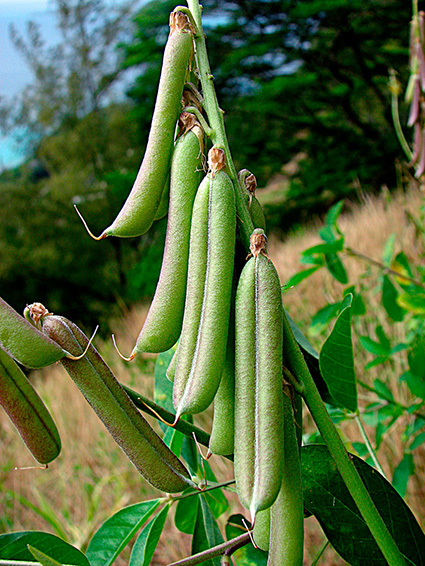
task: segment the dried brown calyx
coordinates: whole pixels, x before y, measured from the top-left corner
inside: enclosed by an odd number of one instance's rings
[[[267,254],[265,252],[267,242],[267,238],[265,234],[264,230],[258,228],[253,231],[250,237],[250,253],[246,259],[248,259],[251,257],[257,258],[257,256],[261,253],[268,258]]]
[[[248,209],[251,209],[252,200],[255,195],[255,193],[257,186],[257,181],[255,175],[246,169],[242,169],[238,174],[239,183],[242,189],[246,189],[249,195]]]
[[[176,31],[183,33],[190,33],[194,34],[194,29],[192,25],[188,16],[184,13],[180,11],[174,11],[170,13],[169,25],[170,27],[170,36]]]
[[[202,96],[194,84],[190,83],[186,83],[184,87],[182,98],[182,108],[185,108],[189,106],[193,106],[197,108],[202,113]]]
[[[42,304],[38,302],[34,302],[33,304],[27,305],[24,311],[24,316],[29,322],[33,323],[36,327],[40,328],[40,323],[41,319],[45,316],[51,315],[47,308]]]
[[[212,147],[208,153],[208,167],[212,174],[212,178],[219,171],[224,168],[226,164],[225,159],[225,153],[223,149],[216,147]]]
[[[179,116],[178,125],[178,131],[177,138],[181,137],[191,130],[197,137],[199,141],[200,147],[200,151],[203,152],[204,146],[204,131],[201,125],[194,114],[187,112],[183,111]]]

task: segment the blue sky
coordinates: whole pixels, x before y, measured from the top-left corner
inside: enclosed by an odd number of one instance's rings
[[[22,90],[31,80],[29,70],[21,56],[10,41],[9,28],[12,22],[19,31],[24,32],[26,24],[30,19],[40,23],[44,38],[48,38],[53,42],[58,36],[55,28],[54,17],[49,5],[49,0],[0,0],[0,96],[7,98],[12,97]],[[0,171],[4,168],[19,164],[22,160],[22,153],[11,138],[0,137]]]

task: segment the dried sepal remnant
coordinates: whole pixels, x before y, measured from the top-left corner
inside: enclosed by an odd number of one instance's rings
[[[24,311],[24,315],[25,319],[34,324],[37,328],[41,329],[41,326],[40,322],[43,316],[50,314],[47,308],[43,304],[38,302],[34,302],[33,304],[27,305]]]
[[[170,13],[169,24],[170,29],[169,36],[176,32],[183,33],[189,33],[194,34],[195,32],[194,28],[188,16],[184,13],[177,10]]]
[[[220,148],[216,147],[212,147],[208,153],[208,166],[213,178],[217,172],[225,168],[226,164],[226,159],[224,150]]]
[[[257,258],[260,253],[267,257],[265,250],[267,242],[267,238],[263,230],[259,228],[255,229],[250,238],[250,253],[246,259],[248,259],[251,257]]]

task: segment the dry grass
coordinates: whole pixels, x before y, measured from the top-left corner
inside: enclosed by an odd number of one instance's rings
[[[62,455],[45,470],[14,470],[14,467],[33,466],[34,462],[5,415],[0,413],[0,438],[2,449],[0,473],[0,532],[36,529],[59,532],[58,524],[70,542],[84,548],[94,531],[109,515],[123,506],[156,496],[158,492],[146,484],[117,447],[62,368],[58,365],[32,374],[31,378],[51,411],[59,428],[63,444]],[[391,233],[397,233],[397,251],[404,250],[414,264],[423,252],[422,244],[416,240],[413,227],[406,222],[406,210],[416,213],[424,198],[418,190],[412,190],[408,193],[374,198],[365,197],[362,204],[350,205],[348,212],[341,217],[340,225],[351,247],[375,259],[380,259],[384,243]],[[312,314],[329,302],[340,300],[342,287],[323,270],[284,295],[285,306],[307,333]],[[110,341],[97,340],[96,345],[120,380],[153,399],[153,368],[155,356],[140,356],[131,364],[124,364],[117,356]],[[299,263],[300,251],[320,241],[317,232],[319,221],[309,227],[292,235],[284,243],[272,238],[269,244],[269,254],[276,264],[282,283],[303,267]],[[175,530],[171,514],[167,523],[167,535],[163,537],[152,564],[159,566],[166,564],[190,552],[190,538]],[[145,307],[135,307],[114,325],[118,346],[126,356],[130,352],[146,314]],[[424,499],[425,450],[419,449],[416,475],[409,484],[408,502],[422,524],[425,520],[422,503]],[[378,455],[386,472],[391,476],[394,466],[402,456],[403,443],[398,428],[391,431]],[[363,380],[373,380],[378,374],[403,402],[409,403],[409,393],[394,379],[395,372],[390,372],[381,366],[375,373],[362,371],[365,361],[359,354],[357,371]],[[346,265],[352,282],[361,280],[365,287],[373,287],[379,276],[379,269],[368,267],[362,260],[346,257]],[[368,308],[372,315],[356,329],[356,333],[373,335],[376,324],[386,324],[380,309],[375,308],[380,298],[369,293]],[[311,517],[306,522],[307,532],[305,564],[310,564],[324,538]],[[219,458],[213,458],[212,465],[217,477],[224,480],[231,477],[231,467]],[[319,563],[333,566],[344,564],[330,548]],[[357,429],[349,424],[343,431],[353,439],[360,439]],[[210,412],[198,420],[199,425],[209,429],[211,417]],[[242,510],[234,497],[230,497],[232,513]],[[395,325],[398,338],[403,338],[403,325]],[[128,553],[123,555],[118,564],[127,564]],[[362,404],[370,400],[370,395],[363,395]],[[312,335],[312,342],[319,339]]]

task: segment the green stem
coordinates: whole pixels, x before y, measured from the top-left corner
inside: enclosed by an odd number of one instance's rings
[[[224,126],[223,113],[219,106],[213,83],[214,79],[210,68],[202,24],[201,9],[198,0],[186,0],[195,22],[199,33],[195,36],[196,60],[198,66],[204,101],[204,108],[206,112],[211,129],[209,136],[213,144],[221,148],[225,151],[227,160],[227,171],[234,185],[236,206],[239,225],[242,240],[247,249],[249,249],[250,241],[250,237],[254,229],[254,227],[248,207],[248,202],[239,185],[237,172],[233,162]]]
[[[406,139],[403,132],[400,120],[399,114],[398,97],[398,93],[400,89],[398,82],[395,76],[395,73],[392,69],[390,72],[389,87],[391,95],[391,109],[394,128],[399,142],[408,160],[411,161],[413,156],[412,152]]]
[[[360,417],[356,414],[354,415],[354,419],[360,431],[362,437],[376,468],[380,472],[382,476],[386,478],[386,476],[378,460],[374,450],[371,444],[367,435]]]
[[[362,259],[375,266],[381,269],[386,273],[393,275],[396,277],[406,280],[423,289],[425,289],[425,285],[420,281],[411,277],[398,272],[384,265],[383,263],[372,258],[347,246],[343,248],[345,252],[350,255]]]
[[[346,450],[340,437],[326,409],[296,341],[286,316],[284,316],[284,363],[288,368],[305,386],[303,398],[323,438],[343,480],[378,546],[390,566],[406,566],[405,561],[375,505]]]
[[[171,426],[174,423],[175,415],[154,402],[138,393],[121,383],[122,386],[136,406],[140,410]],[[198,442],[207,447],[209,446],[209,440],[210,436],[208,433],[187,421],[181,418],[172,428],[193,439],[193,434],[195,434]]]
[[[217,483],[213,485],[211,485],[201,491],[199,490],[195,490],[195,491],[174,496],[170,496],[171,501],[176,501],[205,493],[212,490],[224,488],[236,482],[235,481],[234,479],[225,482]]]
[[[171,564],[168,566],[193,566],[201,563],[213,558],[223,555],[229,556],[237,550],[251,541],[249,532],[243,534],[229,541],[216,546]]]

